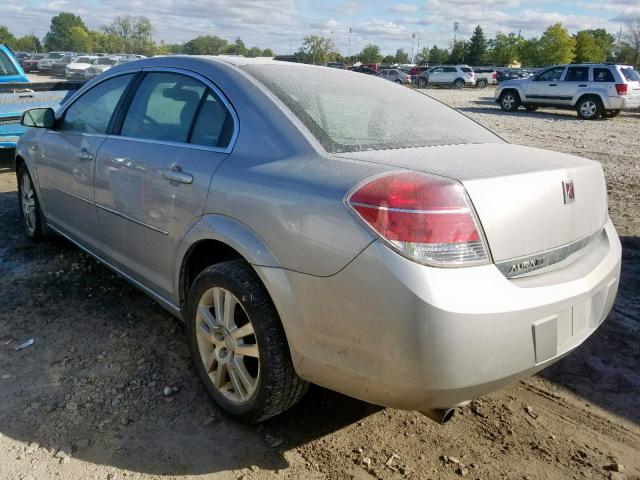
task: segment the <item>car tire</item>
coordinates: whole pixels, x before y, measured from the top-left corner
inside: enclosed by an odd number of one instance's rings
[[[459,89],[463,89],[465,85],[465,83],[464,79],[459,78],[453,81],[453,87]]]
[[[513,90],[507,90],[501,94],[499,100],[500,106],[502,110],[510,112],[515,111],[519,108],[521,102],[519,96],[517,92]]]
[[[476,82],[476,84],[477,88],[482,89],[484,89],[487,85],[487,81],[483,79],[481,79]]]
[[[604,119],[605,118],[614,118],[618,116],[621,112],[620,108],[616,110],[604,110],[602,115]]]
[[[402,81],[398,79],[393,82],[396,83],[401,84],[402,82]]]
[[[525,105],[525,110],[530,112],[534,112],[538,110],[538,107],[533,105]]]
[[[285,411],[298,402],[307,390],[308,383],[300,378],[295,372],[285,334],[276,310],[258,276],[249,264],[242,260],[231,260],[208,267],[199,274],[188,294],[185,320],[189,347],[199,376],[212,400],[230,416],[245,423],[261,422]]]
[[[426,88],[428,83],[428,81],[424,78],[418,78],[416,84],[418,88]]]
[[[576,110],[579,118],[587,120],[594,120],[598,118],[603,114],[604,110],[601,100],[597,97],[593,96],[586,96],[579,100],[576,106]]]
[[[49,235],[49,230],[46,226],[35,187],[31,176],[26,166],[22,163],[17,170],[18,196],[20,212],[23,220],[24,231],[28,238],[36,242],[46,239]]]

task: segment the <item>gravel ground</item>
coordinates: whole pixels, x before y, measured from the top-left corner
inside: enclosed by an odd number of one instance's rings
[[[272,478],[351,479],[427,479],[431,478],[534,479],[583,478],[640,479],[640,258],[638,182],[640,141],[637,113],[626,113],[611,121],[579,122],[573,112],[554,111],[503,113],[486,98],[492,91],[429,90],[430,94],[459,109],[511,141],[582,155],[601,161],[609,182],[611,214],[624,242],[623,277],[616,305],[606,323],[575,352],[540,374],[482,398],[459,410],[447,426],[440,426],[416,412],[380,408],[314,386],[296,408],[259,426],[242,426],[226,418],[206,397],[192,366],[179,324],[146,296],[62,239],[34,246],[24,238],[19,223],[14,172],[0,166],[0,372],[0,479],[143,479],[172,478],[261,479]],[[31,337],[36,343],[17,352],[11,347]]]

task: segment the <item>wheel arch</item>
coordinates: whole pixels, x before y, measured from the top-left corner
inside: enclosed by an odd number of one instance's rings
[[[604,108],[605,104],[603,99],[601,95],[599,93],[591,92],[587,92],[582,94],[581,94],[573,104],[572,106],[577,107],[580,103],[583,100],[587,98],[592,97],[596,98],[601,104]]]
[[[511,86],[503,89],[500,93],[499,99],[500,99],[506,94],[510,92],[515,93],[522,102],[522,97],[519,91],[516,87]]]

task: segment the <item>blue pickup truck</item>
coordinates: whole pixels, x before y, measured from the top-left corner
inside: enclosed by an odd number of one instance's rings
[[[12,52],[7,46],[0,44],[0,150],[9,149],[14,149],[18,139],[25,129],[19,124],[22,113],[29,108],[42,107],[50,107],[55,109],[63,100],[81,86],[82,82],[63,82],[31,83],[25,74]]]

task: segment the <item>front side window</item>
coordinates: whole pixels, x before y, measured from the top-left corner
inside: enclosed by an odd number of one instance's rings
[[[456,68],[454,67],[445,67],[444,71],[448,73],[451,73],[456,72]]]
[[[83,94],[66,110],[57,130],[98,134],[105,134],[111,119],[120,99],[134,74],[128,74],[112,78],[100,83]]]
[[[0,76],[11,75],[15,75],[18,73],[16,67],[5,52],[0,51]]]
[[[564,81],[571,82],[587,82],[589,74],[589,67],[569,67],[566,75]]]
[[[323,147],[327,152],[334,153],[470,143],[501,143],[500,139],[481,126],[450,108],[412,89],[397,88],[371,77],[354,75],[334,69],[327,69],[321,72],[313,68],[281,65],[246,65],[241,67],[260,82],[286,105]]]
[[[543,72],[536,76],[534,80],[539,81],[558,81],[561,77],[564,71],[564,67],[553,67]]]
[[[610,69],[606,68],[593,68],[593,82],[615,82],[614,77]]]
[[[191,77],[174,73],[154,72],[146,75],[137,90],[126,115],[122,126],[121,135],[130,137],[184,143],[188,141],[190,130],[202,98],[206,91],[206,86],[199,81]]]

